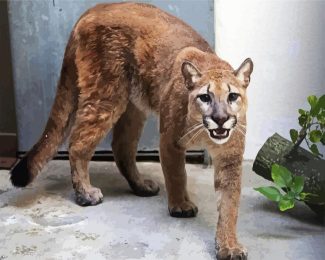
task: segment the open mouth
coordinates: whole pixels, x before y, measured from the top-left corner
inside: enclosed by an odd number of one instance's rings
[[[230,129],[218,128],[216,129],[209,129],[210,136],[213,138],[218,139],[223,139],[228,137],[229,135],[229,133]]]

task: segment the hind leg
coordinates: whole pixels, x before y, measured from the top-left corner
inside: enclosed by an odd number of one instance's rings
[[[146,118],[146,115],[131,103],[129,103],[125,112],[120,118],[117,123],[114,127],[113,132],[113,139],[112,146],[115,159],[117,165],[122,175],[125,177],[134,193],[139,196],[152,196],[156,195],[159,191],[159,186],[153,181],[149,179],[145,179],[140,175],[138,170],[136,166],[136,155],[138,142],[140,138]]]
[[[101,202],[103,197],[100,189],[93,187],[90,182],[88,170],[88,165],[91,158],[97,145],[112,127],[113,125],[124,111],[127,103],[127,93],[116,90],[121,93],[121,96],[117,98],[101,99],[91,100],[87,99],[77,110],[75,125],[73,126],[70,138],[69,152],[70,166],[71,164],[72,183],[75,190],[77,204],[84,206],[95,205]],[[89,95],[94,97],[95,95]]]
[[[76,50],[76,56],[75,60],[78,74],[78,107],[76,115],[75,124],[72,128],[69,151],[73,185],[77,196],[77,203],[81,205],[94,205],[101,202],[103,196],[98,188],[93,187],[90,183],[88,171],[88,165],[91,158],[97,145],[100,141],[113,126],[121,115],[125,110],[128,102],[128,80],[125,74],[125,69],[126,63],[124,55],[125,51],[124,49],[129,42],[121,43],[122,40],[127,40],[117,28],[105,27],[95,22],[97,21],[90,22],[86,19],[81,19],[75,28],[74,35],[78,42]],[[113,40],[117,37],[120,41]]]

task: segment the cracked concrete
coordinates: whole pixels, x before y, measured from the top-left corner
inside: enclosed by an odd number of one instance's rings
[[[213,168],[203,169],[201,165],[187,165],[189,192],[199,209],[198,217],[191,219],[177,219],[169,217],[167,208],[166,193],[160,165],[156,163],[139,163],[139,169],[143,174],[156,180],[160,184],[161,190],[158,196],[149,198],[136,197],[131,192],[126,182],[121,176],[113,163],[103,162],[92,162],[90,168],[92,183],[101,189],[104,195],[104,202],[94,207],[79,207],[74,202],[74,196],[70,179],[69,161],[52,161],[32,185],[24,189],[15,189],[10,184],[7,171],[0,171],[0,259],[146,259],[215,259],[214,239],[217,216],[216,205],[216,196],[213,186]],[[239,240],[249,249],[249,259],[277,260],[288,259],[325,259],[325,227],[318,223],[313,213],[302,203],[297,204],[296,208],[284,213],[278,211],[275,204],[266,200],[251,188],[269,183],[251,172],[251,162],[245,162],[241,205],[239,214],[238,231]]]

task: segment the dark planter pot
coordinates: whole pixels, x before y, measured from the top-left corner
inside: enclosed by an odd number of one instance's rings
[[[323,221],[325,217],[325,161],[316,157],[308,151],[300,147],[296,151],[292,151],[293,143],[276,133],[268,139],[258,153],[253,165],[253,171],[268,180],[272,180],[271,175],[271,170],[272,164],[277,163],[289,169],[294,175],[304,176],[305,179],[304,192],[312,193],[317,195],[317,197],[311,197],[307,204]]]

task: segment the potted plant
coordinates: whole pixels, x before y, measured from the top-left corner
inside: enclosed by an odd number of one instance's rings
[[[290,141],[276,133],[267,140],[258,153],[253,165],[253,170],[259,175],[274,182],[277,187],[262,187],[255,189],[270,199],[278,202],[280,210],[285,210],[293,207],[295,200],[305,201],[307,205],[323,219],[325,215],[325,160],[322,159],[323,155],[319,151],[318,147],[325,144],[325,95],[318,98],[315,96],[309,96],[307,100],[310,105],[310,110],[298,109],[299,115],[298,121],[301,127],[300,131],[293,129],[290,130],[291,141]],[[301,144],[305,141],[310,151],[301,147]]]

